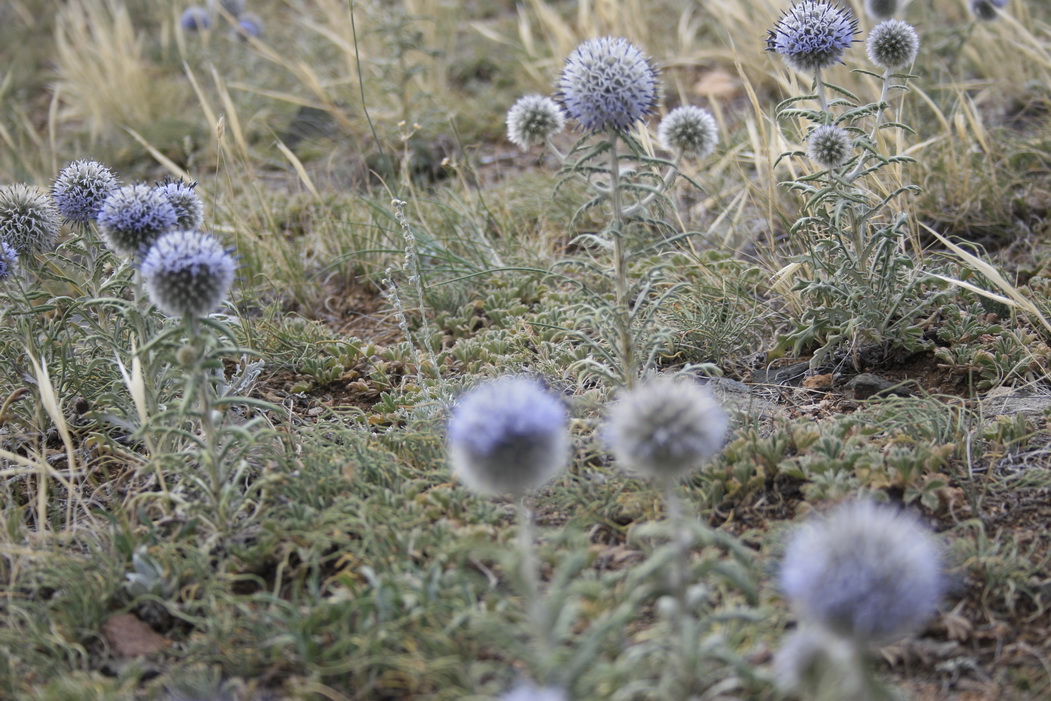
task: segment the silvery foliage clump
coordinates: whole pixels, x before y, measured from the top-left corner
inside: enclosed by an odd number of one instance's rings
[[[582,362],[583,369],[611,381],[632,385],[641,370],[651,366],[661,339],[646,340],[646,331],[656,305],[652,288],[661,271],[654,268],[641,282],[631,283],[628,266],[630,244],[657,229],[669,238],[675,234],[658,212],[671,204],[666,194],[679,175],[684,159],[703,159],[712,153],[719,139],[714,117],[706,110],[692,105],[674,109],[660,122],[657,140],[669,157],[651,156],[636,135],[657,107],[661,91],[659,72],[646,53],[625,38],[607,36],[584,41],[567,57],[555,85],[554,97],[528,96],[515,103],[507,117],[509,140],[523,148],[544,145],[562,163],[559,190],[570,180],[585,184],[588,198],[575,215],[596,214],[608,221],[602,232],[580,236],[576,242],[591,255],[613,260],[612,299],[586,309],[602,340],[594,343],[588,335],[583,336],[597,351]],[[565,153],[552,141],[568,122],[583,134]],[[643,300],[629,305],[631,299]]]
[[[811,73],[814,93],[787,99],[776,108],[780,121],[810,123],[803,136],[807,149],[782,154],[781,158],[802,157],[812,163],[812,171],[783,184],[804,198],[800,214],[789,233],[800,254],[791,262],[802,311],[780,343],[798,354],[813,348],[812,366],[819,366],[833,351],[875,349],[880,354],[895,346],[914,350],[924,346],[923,330],[915,319],[937,299],[905,248],[909,245],[908,215],[899,203],[920,190],[906,181],[887,192],[880,177],[897,178],[896,172],[914,161],[910,156],[885,153],[895,131],[911,136],[916,132],[893,116],[892,96],[908,91],[909,71],[920,46],[914,29],[900,20],[888,19],[871,30],[865,49],[879,72],[857,67],[854,72],[878,78],[883,88],[877,100],[865,104],[848,89],[827,83],[821,72],[846,56],[855,39],[856,22],[849,10],[828,0],[801,0],[785,13],[768,37],[768,50],[781,54],[791,67]]]
[[[59,228],[59,215],[47,193],[21,183],[0,187],[0,239],[16,251],[19,256],[24,256],[51,251],[55,246]]]

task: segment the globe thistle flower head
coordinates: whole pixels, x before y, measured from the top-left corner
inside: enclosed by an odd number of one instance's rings
[[[104,241],[115,253],[131,258],[138,258],[144,255],[159,237],[176,227],[178,219],[175,209],[165,194],[145,184],[135,184],[119,188],[106,198],[98,215],[98,222]]]
[[[246,12],[246,0],[220,0],[220,8],[235,19],[240,17]]]
[[[259,16],[252,13],[245,13],[238,17],[238,21],[234,30],[237,36],[243,40],[247,40],[250,38],[258,38],[263,35],[264,27],[262,19]]]
[[[205,8],[195,5],[189,7],[184,10],[180,18],[180,23],[184,31],[193,33],[205,31],[211,28],[212,23],[211,16]]]
[[[569,698],[564,690],[556,687],[537,687],[531,684],[521,684],[500,697],[500,701],[569,701]]]
[[[18,255],[14,248],[4,241],[0,240],[0,281],[3,281],[12,275],[17,265]]]
[[[865,0],[865,10],[869,17],[878,20],[883,20],[891,18],[898,10],[899,6],[899,0]]]
[[[519,99],[508,112],[506,119],[509,140],[524,150],[536,145],[545,143],[549,138],[562,131],[565,126],[565,117],[560,107],[549,97],[538,95],[528,95]]]
[[[177,219],[175,228],[186,230],[193,230],[198,229],[202,226],[204,219],[204,207],[202,202],[195,191],[197,182],[187,183],[180,181],[169,181],[159,185],[155,188],[163,194],[172,205],[175,211]]]
[[[59,215],[49,196],[37,189],[23,184],[15,184],[0,188],[0,239],[14,249],[19,256],[52,250],[56,242],[59,226]]]
[[[518,496],[543,484],[556,476],[566,464],[569,450],[569,437],[567,429],[567,414],[561,403],[534,381],[523,377],[506,377],[478,386],[461,397],[451,415],[447,431],[447,447],[454,471],[468,487],[483,494],[512,493]]]
[[[624,131],[651,113],[658,98],[658,73],[644,53],[625,38],[615,37],[603,37],[582,42],[568,57],[556,86],[558,91],[556,95],[567,115],[579,122],[584,131],[594,133],[612,129]]]
[[[168,316],[201,318],[213,312],[226,298],[234,279],[236,263],[230,251],[224,248],[215,237],[198,231],[176,230],[163,235],[153,244],[142,263],[141,274],[151,301]]]
[[[943,590],[939,548],[934,539],[913,517],[892,508],[862,500],[841,505],[824,518],[804,525],[790,538],[780,572],[781,588],[802,618],[840,636],[868,643],[890,642],[919,628],[935,610]]]
[[[869,60],[878,67],[890,70],[899,70],[909,67],[913,62],[918,54],[920,42],[917,32],[912,26],[902,21],[894,19],[890,19],[882,22],[872,29],[866,41],[866,50]]]
[[[999,10],[1006,6],[1006,0],[971,0],[970,6],[972,12],[977,19],[988,22],[996,19],[999,14]]]
[[[766,50],[779,54],[789,68],[808,73],[813,73],[830,67],[841,61],[842,54],[853,42],[858,31],[858,20],[849,9],[839,5],[830,0],[800,0],[784,13],[773,29],[768,31]]]
[[[809,135],[807,139],[807,154],[809,158],[823,168],[831,170],[843,165],[849,158],[851,154],[851,139],[849,134],[841,127],[834,125],[824,125],[816,128]]]
[[[76,160],[67,165],[57,176],[52,186],[52,197],[59,214],[68,221],[83,224],[96,220],[103,203],[108,196],[119,187],[119,181],[109,168],[99,162],[88,160]]]
[[[662,377],[648,381],[634,389],[624,393],[610,411],[605,430],[605,438],[621,468],[631,473],[660,480],[674,480],[698,467],[721,450],[729,424],[729,418],[719,403],[706,388],[692,381],[677,381]]]
[[[702,160],[712,153],[719,140],[718,127],[714,118],[708,110],[691,105],[676,107],[663,118],[658,128],[658,140],[662,147],[677,154],[690,155]]]

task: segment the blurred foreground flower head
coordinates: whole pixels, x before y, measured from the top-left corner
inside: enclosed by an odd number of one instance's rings
[[[993,21],[998,17],[1000,9],[1006,8],[1007,0],[971,0],[970,6],[973,13],[977,19],[984,21]]]
[[[910,25],[895,18],[882,22],[872,29],[866,41],[866,50],[869,60],[878,67],[891,70],[900,70],[908,68],[914,61],[918,53],[920,42],[915,29]]]
[[[849,9],[828,0],[801,0],[784,13],[768,33],[766,50],[780,54],[787,67],[806,73],[815,73],[839,63],[846,49],[852,44],[858,31],[858,20]]]
[[[569,698],[565,691],[556,687],[537,687],[530,684],[521,684],[500,697],[500,701],[569,701]]]
[[[0,240],[0,281],[7,279],[14,271],[17,264],[18,256],[14,248],[9,245],[4,241]]]
[[[825,518],[813,520],[799,528],[789,540],[780,574],[781,588],[802,619],[843,637],[866,643],[890,642],[920,628],[935,611],[943,591],[940,550],[932,535],[912,515],[866,500],[841,504]]]
[[[202,226],[204,219],[204,207],[195,190],[197,182],[187,183],[180,181],[168,181],[155,187],[172,205],[177,216],[176,228],[184,230],[193,230],[198,229]]]
[[[76,160],[67,165],[57,176],[52,187],[52,197],[59,214],[68,221],[83,224],[96,220],[106,198],[119,187],[119,181],[109,168],[99,162],[88,160]]]
[[[898,0],[865,0],[865,11],[872,19],[882,20],[890,18],[897,12],[899,4]]]
[[[611,130],[626,130],[651,113],[658,99],[658,75],[647,56],[627,39],[619,37],[603,37],[582,42],[569,56],[556,85],[558,97],[567,115],[578,121],[585,131],[594,133]]]
[[[565,117],[560,107],[549,97],[538,95],[528,95],[519,99],[508,112],[506,119],[509,140],[524,150],[536,145],[544,144],[548,139],[562,131],[565,126]]]
[[[540,486],[556,476],[566,466],[570,445],[567,423],[567,412],[559,401],[536,382],[525,377],[505,377],[478,386],[461,397],[454,409],[448,423],[447,446],[454,471],[469,488],[484,494],[511,492],[517,496]]]
[[[687,155],[702,159],[711,154],[718,143],[718,127],[714,118],[708,110],[690,105],[676,107],[663,118],[658,128],[658,140],[663,148],[677,154]]]
[[[22,184],[14,184],[0,188],[0,241],[6,242],[19,256],[53,250],[56,241],[59,227],[59,215],[50,198],[38,189]]]
[[[180,23],[184,31],[194,33],[210,29],[212,22],[211,17],[207,9],[197,5],[188,7],[184,10],[180,18]]]
[[[141,272],[150,300],[168,316],[200,318],[209,314],[222,304],[226,298],[234,279],[236,264],[232,255],[211,235],[195,231],[176,230],[161,236],[150,249],[141,266]]]
[[[621,468],[632,473],[661,480],[672,480],[683,476],[715,455],[722,447],[729,424],[728,416],[708,389],[692,381],[659,377],[649,380],[632,390],[624,392],[610,411],[605,431],[605,438]]]
[[[174,207],[163,193],[145,184],[135,184],[122,187],[112,193],[104,202],[98,217],[98,223],[105,242],[117,254],[130,258],[136,258],[144,255],[158,238],[176,227],[178,218]]]
[[[236,35],[243,40],[251,38],[259,38],[263,35],[264,29],[264,25],[262,20],[258,15],[251,13],[243,13],[238,19],[236,27],[234,29]]]

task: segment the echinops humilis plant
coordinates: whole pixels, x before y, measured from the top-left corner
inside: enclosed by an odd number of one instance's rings
[[[819,83],[821,71],[840,63],[844,52],[852,45],[858,32],[858,21],[850,10],[831,0],[801,0],[788,9],[768,32],[765,49],[781,56],[784,62],[789,68],[814,75]]]
[[[536,145],[546,144],[551,137],[561,132],[565,127],[565,117],[560,107],[550,97],[538,95],[528,95],[519,99],[508,112],[506,119],[508,139],[524,150]]]
[[[915,60],[919,50],[919,37],[912,26],[900,20],[890,19],[882,22],[872,29],[866,41],[866,52],[870,62],[882,69],[898,71],[908,68]]]
[[[119,181],[110,169],[101,163],[89,160],[75,160],[62,169],[55,179],[52,186],[52,197],[60,215],[71,222],[83,225],[96,220],[106,198],[119,187]]]
[[[140,270],[149,298],[165,313],[174,317],[203,317],[215,310],[225,299],[234,280],[236,263],[232,255],[211,235],[191,230],[176,230],[163,235],[152,245],[142,262]]]
[[[197,182],[187,183],[180,181],[167,181],[155,187],[172,205],[176,214],[176,228],[184,230],[197,230],[204,224],[204,206],[195,189]]]
[[[106,198],[98,215],[98,223],[104,241],[113,252],[137,262],[160,236],[174,229],[179,218],[167,196],[157,189],[144,184],[134,184],[119,188]]]
[[[194,5],[185,9],[180,17],[180,24],[184,31],[193,33],[205,31],[211,28],[212,22],[211,16],[207,9],[203,7]]]
[[[661,121],[658,128],[658,139],[661,146],[677,156],[686,155],[701,159],[711,155],[719,141],[718,127],[714,118],[708,110],[691,105],[685,105],[676,108],[667,114]]]
[[[21,256],[50,251],[55,247],[59,226],[59,218],[58,213],[48,195],[32,187],[22,184],[14,184],[0,188],[0,241],[4,241]]]
[[[556,95],[567,115],[578,122],[585,131],[594,133],[629,129],[652,112],[657,102],[659,86],[658,75],[649,58],[637,47],[622,37],[601,37],[583,42],[568,56],[556,85]]]
[[[814,129],[807,138],[807,156],[823,169],[834,169],[844,164],[851,156],[852,139],[845,129],[832,124],[819,126]]]

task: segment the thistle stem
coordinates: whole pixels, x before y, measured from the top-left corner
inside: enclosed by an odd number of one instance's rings
[[[534,629],[534,637],[538,652],[539,664],[538,677],[545,681],[551,669],[552,654],[554,647],[549,614],[545,602],[540,593],[539,564],[536,555],[532,515],[525,502],[525,498],[523,494],[515,499],[518,524],[518,546],[520,558],[520,574],[526,590],[527,606],[527,614]]]
[[[612,235],[614,266],[615,303],[614,316],[620,349],[620,357],[624,382],[627,389],[631,389],[635,383],[635,365],[634,350],[631,335],[631,313],[628,302],[627,260],[623,242],[625,213],[622,204],[620,189],[620,172],[617,145],[618,132],[612,128],[609,133],[610,147],[610,193],[613,218],[610,229]]]
[[[206,346],[204,337],[201,335],[197,319],[191,315],[187,315],[184,320],[188,336],[195,353],[195,364],[192,372],[187,374],[187,392],[196,385],[202,436],[204,441],[199,458],[209,477],[213,503],[216,530],[221,534],[225,534],[227,529],[226,510],[223,503],[224,476],[220,465],[218,430],[212,415],[212,389],[205,361]]]
[[[824,124],[828,124],[832,123],[832,116],[827,99],[826,90],[821,74],[821,69],[815,70],[815,88],[821,109],[825,116]]]
[[[694,636],[695,627],[688,600],[688,563],[690,554],[691,538],[685,526],[681,505],[675,492],[675,481],[666,479],[662,485],[666,515],[671,527],[673,543],[676,553],[672,574],[672,588],[677,603],[678,613],[675,624],[678,629],[680,640],[678,660],[679,664],[679,680],[687,690],[692,683]]]

